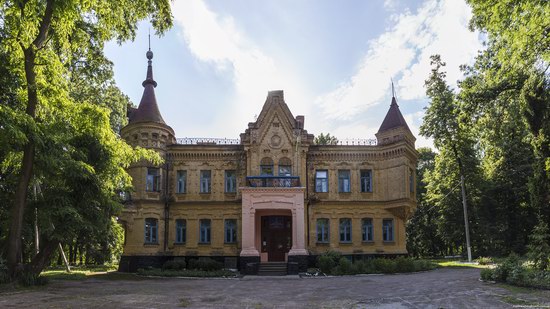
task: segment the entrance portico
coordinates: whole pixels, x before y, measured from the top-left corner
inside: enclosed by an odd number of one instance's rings
[[[256,257],[259,261],[264,262],[281,260],[288,261],[290,256],[304,256],[308,255],[305,245],[304,187],[244,187],[240,189],[242,193],[242,246],[241,257]]]

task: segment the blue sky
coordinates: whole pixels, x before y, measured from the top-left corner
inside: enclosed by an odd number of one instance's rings
[[[305,127],[311,134],[330,133],[340,138],[374,138],[391,101],[391,78],[393,78],[400,108],[417,139],[417,146],[431,146],[431,141],[419,136],[418,131],[428,101],[425,96],[424,81],[429,75],[429,56],[438,52],[447,63],[448,81],[453,87],[461,76],[458,65],[471,62],[482,47],[480,35],[469,31],[467,27],[471,14],[469,7],[461,0],[436,0],[414,1],[403,0],[341,1],[316,0],[228,1],[187,0],[172,2],[174,27],[162,37],[152,35],[153,64],[157,100],[164,119],[176,132],[177,137],[216,137],[237,138],[260,111],[269,90],[284,90],[286,102],[294,115],[305,115]],[[119,87],[138,105],[143,91],[141,83],[145,77],[148,22],[141,22],[136,40],[119,45],[112,43],[107,44],[105,53],[115,64],[115,78]]]

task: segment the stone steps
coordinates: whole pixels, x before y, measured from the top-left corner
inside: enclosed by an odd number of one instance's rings
[[[287,263],[285,262],[268,262],[266,263],[260,263],[258,270],[258,275],[261,276],[283,276],[287,275]]]

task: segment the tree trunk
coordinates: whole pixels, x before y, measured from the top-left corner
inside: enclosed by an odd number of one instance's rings
[[[49,264],[51,257],[52,253],[57,249],[59,241],[48,240],[42,249],[39,254],[34,257],[31,262],[30,267],[31,270],[34,274],[39,275],[45,267]]]
[[[11,221],[8,239],[8,249],[7,260],[9,273],[12,280],[16,278],[18,273],[22,268],[20,266],[22,254],[22,248],[21,235],[24,215],[27,199],[28,188],[32,175],[35,147],[32,137],[29,136],[29,142],[24,146],[22,163],[20,176],[15,194],[14,203],[11,213]],[[36,55],[33,46],[24,50],[25,60],[25,70],[27,85],[28,103],[26,113],[35,119],[36,109],[38,101],[36,86],[36,75],[34,69],[34,63]]]
[[[11,213],[11,221],[8,239],[8,250],[7,255],[8,273],[13,281],[21,270],[22,245],[21,238],[23,220],[27,199],[28,188],[32,175],[35,151],[35,142],[29,133],[29,139],[23,150],[23,156],[20,175],[14,199],[14,204]],[[43,18],[40,23],[39,31],[35,39],[30,46],[24,46],[22,42],[19,42],[24,54],[24,65],[27,93],[27,101],[26,113],[34,119],[36,118],[36,108],[38,104],[38,97],[36,79],[35,64],[36,52],[43,47],[48,38],[48,34],[52,21],[54,6],[54,0],[47,0]],[[24,7],[21,10],[21,18],[24,18]]]

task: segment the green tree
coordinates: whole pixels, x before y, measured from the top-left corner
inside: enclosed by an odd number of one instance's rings
[[[6,155],[3,161],[11,168],[17,179],[12,201],[9,232],[7,243],[7,260],[11,277],[15,279],[21,270],[20,263],[23,259],[23,248],[21,239],[29,196],[29,186],[33,177],[43,184],[45,200],[61,207],[56,211],[65,211],[63,215],[77,218],[85,211],[103,206],[111,200],[105,199],[123,186],[129,185],[129,178],[124,169],[129,163],[144,157],[153,158],[149,152],[135,151],[118,138],[112,130],[108,110],[90,103],[91,96],[81,105],[75,94],[77,88],[71,86],[71,70],[76,62],[92,68],[106,59],[96,52],[101,51],[105,41],[114,39],[121,41],[134,38],[137,22],[150,16],[153,25],[160,34],[171,26],[172,20],[168,0],[138,1],[33,1],[2,1],[0,6],[2,41],[2,49],[9,58],[7,63],[14,78],[24,81],[17,90],[19,105],[13,107],[3,106],[0,114],[7,123],[24,123],[20,130],[24,135],[13,134],[20,145],[13,146],[15,151]],[[43,222],[42,230],[48,237],[40,254],[32,258],[31,271],[37,274],[47,262],[57,242],[67,236],[61,232],[66,222],[54,222],[53,216],[47,216],[49,207],[44,207],[38,213],[43,213],[47,222]],[[105,216],[112,212],[113,205],[109,202]],[[62,194],[56,196],[45,193],[57,191]],[[6,133],[19,133],[15,130]]]
[[[539,222],[535,227],[532,234],[529,238],[529,249],[528,256],[530,260],[534,262],[535,267],[541,270],[545,270],[549,269],[550,265],[550,231],[548,227],[548,223],[540,219]]]
[[[325,134],[321,133],[319,135],[315,137],[314,142],[314,144],[319,145],[336,145],[338,144],[338,140],[335,136],[331,136],[330,133]]]
[[[445,243],[439,233],[437,221],[440,216],[439,209],[435,204],[430,203],[427,197],[427,189],[429,173],[432,173],[435,167],[435,163],[436,153],[432,149],[425,147],[416,149],[419,153],[419,157],[416,170],[416,196],[418,206],[413,216],[407,223],[407,251],[414,256],[423,257],[431,257],[445,254]]]
[[[445,155],[449,162],[436,161],[436,171],[447,173],[446,179],[451,179],[453,163],[456,163],[456,167],[458,172],[458,181],[461,185],[463,207],[466,236],[466,240],[469,260],[471,258],[469,230],[468,224],[469,218],[465,217],[467,208],[466,203],[466,186],[465,182],[466,175],[476,175],[471,172],[477,168],[477,160],[473,149],[474,143],[468,126],[463,116],[464,116],[461,106],[453,91],[447,84],[445,80],[446,74],[442,69],[445,65],[438,54],[431,56],[432,71],[425,83],[427,96],[432,100],[426,111],[423,123],[420,129],[421,135],[434,138],[434,144],[440,151],[440,155]],[[435,186],[439,186],[445,182],[445,179],[439,179],[440,183],[435,182]],[[446,189],[454,191],[454,187],[451,183]],[[461,217],[454,213],[453,218]],[[440,187],[439,195],[443,192]],[[437,193],[430,198],[438,196]],[[467,173],[469,168],[471,173]]]

